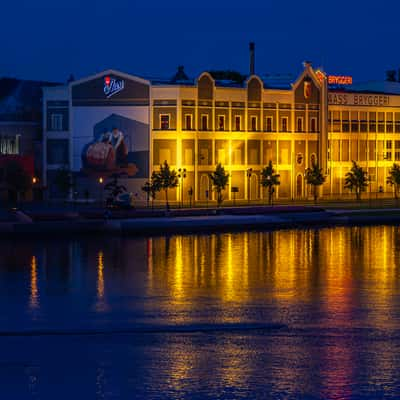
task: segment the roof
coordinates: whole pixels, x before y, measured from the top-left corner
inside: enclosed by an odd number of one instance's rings
[[[14,78],[0,78],[0,121],[40,121],[42,109],[42,86],[52,86],[56,85],[55,83],[42,81],[22,80]]]
[[[387,94],[400,95],[400,82],[384,81],[368,81],[370,82],[359,83],[348,86],[344,88],[346,91],[366,93],[378,93]]]
[[[281,74],[277,73],[279,74],[264,74],[260,76],[262,80],[264,83],[264,87],[266,88],[277,89],[288,90],[292,89],[292,84],[297,80],[297,76],[293,75],[294,74],[286,73]]]

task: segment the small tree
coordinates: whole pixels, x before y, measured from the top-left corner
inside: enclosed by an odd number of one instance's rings
[[[156,172],[153,172],[150,180],[145,182],[145,183],[142,187],[142,192],[143,190],[146,194],[147,208],[149,205],[149,201],[151,196],[152,208],[153,210],[154,206],[154,200],[156,197],[157,191],[158,193],[161,189],[160,185],[159,187],[159,182],[156,178]]]
[[[264,167],[261,172],[261,185],[268,190],[268,201],[270,205],[272,205],[273,195],[275,191],[275,186],[281,185],[280,184],[280,180],[279,182],[280,175],[276,173],[275,169],[273,167],[272,161],[270,160],[267,166]]]
[[[397,164],[395,162],[389,171],[389,174],[386,181],[389,184],[394,187],[394,190],[395,198],[398,199],[398,193],[400,186],[400,166]]]
[[[210,173],[209,176],[212,182],[213,189],[217,194],[217,203],[218,207],[222,204],[223,200],[222,191],[225,190],[226,186],[228,185],[229,179],[229,174],[225,172],[225,170],[221,163],[218,163],[214,172]]]
[[[152,180],[154,192],[154,195],[158,191],[164,190],[165,194],[166,204],[166,209],[169,210],[170,206],[169,207],[168,194],[168,189],[174,188],[178,186],[178,177],[176,171],[171,169],[167,161],[163,161],[165,162],[160,166],[160,170],[153,172],[152,176]]]
[[[75,184],[72,172],[67,168],[65,167],[60,167],[56,172],[53,182],[61,194],[65,197],[66,197],[75,186]]]
[[[123,173],[114,173],[109,176],[110,181],[109,182],[105,184],[104,189],[107,193],[108,191],[108,196],[106,200],[107,205],[111,205],[115,203],[119,195],[124,193],[128,191],[125,185],[120,184],[119,180],[127,174]]]
[[[346,174],[344,187],[352,191],[354,190],[356,195],[356,199],[360,201],[362,192],[364,192],[368,186],[369,180],[368,182],[367,172],[354,161],[352,161],[353,165],[350,171]]]
[[[22,194],[29,190],[31,186],[32,182],[31,178],[28,173],[18,161],[10,160],[4,164],[3,169],[3,180],[5,184],[9,191],[13,193],[14,199],[18,201],[21,194]]]
[[[305,171],[305,179],[307,183],[313,187],[313,193],[314,201],[315,205],[317,203],[318,195],[318,187],[322,185],[325,182],[326,178],[322,172],[322,168],[320,168],[318,164],[314,162],[312,162],[312,166],[307,168]]]

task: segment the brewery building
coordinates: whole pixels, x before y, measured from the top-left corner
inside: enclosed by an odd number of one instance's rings
[[[169,194],[170,199],[187,202],[214,201],[209,175],[220,162],[230,174],[229,187],[224,195],[226,201],[231,199],[254,201],[265,198],[266,194],[260,185],[260,171],[271,160],[281,179],[275,193],[276,198],[293,200],[311,198],[311,189],[305,184],[304,173],[314,160],[319,163],[327,177],[320,194],[325,197],[340,198],[351,195],[344,187],[345,176],[355,160],[367,171],[371,182],[368,188],[369,196],[391,196],[393,189],[385,183],[389,169],[396,162],[400,162],[400,83],[383,81],[354,84],[350,76],[331,75],[305,62],[298,77],[257,75],[254,69],[254,44],[250,44],[250,75],[228,79],[226,75],[211,71],[202,73],[195,79],[189,79],[181,66],[171,80],[146,79],[114,70],[108,70],[62,86],[44,88],[43,115],[43,179],[51,197],[58,195],[52,181],[57,170],[65,166],[75,174],[80,197],[87,190],[94,199],[103,195],[101,186],[114,171],[124,172],[127,188],[139,199],[144,200],[145,196],[141,188],[156,169],[166,160],[172,168],[181,171],[179,186]]]

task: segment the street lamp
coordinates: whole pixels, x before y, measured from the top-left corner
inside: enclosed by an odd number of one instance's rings
[[[99,177],[98,182],[100,186],[100,200],[102,206],[103,203],[103,186],[102,188],[103,182],[103,177]]]
[[[253,172],[252,168],[248,168],[250,169],[247,169],[248,186],[248,202],[250,202],[251,192],[251,186],[250,188],[251,182],[251,177],[253,173]]]
[[[178,171],[178,177],[181,181],[181,188],[180,186],[181,192],[181,204],[183,208],[183,196],[184,190],[183,192],[184,186],[184,180],[186,177],[186,169],[184,168],[179,168]]]

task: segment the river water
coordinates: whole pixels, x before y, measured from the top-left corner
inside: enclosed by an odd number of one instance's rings
[[[266,399],[375,399],[400,398],[400,228],[389,226],[347,227],[312,230],[291,230],[141,238],[111,238],[44,239],[0,242],[0,392],[3,399]]]

